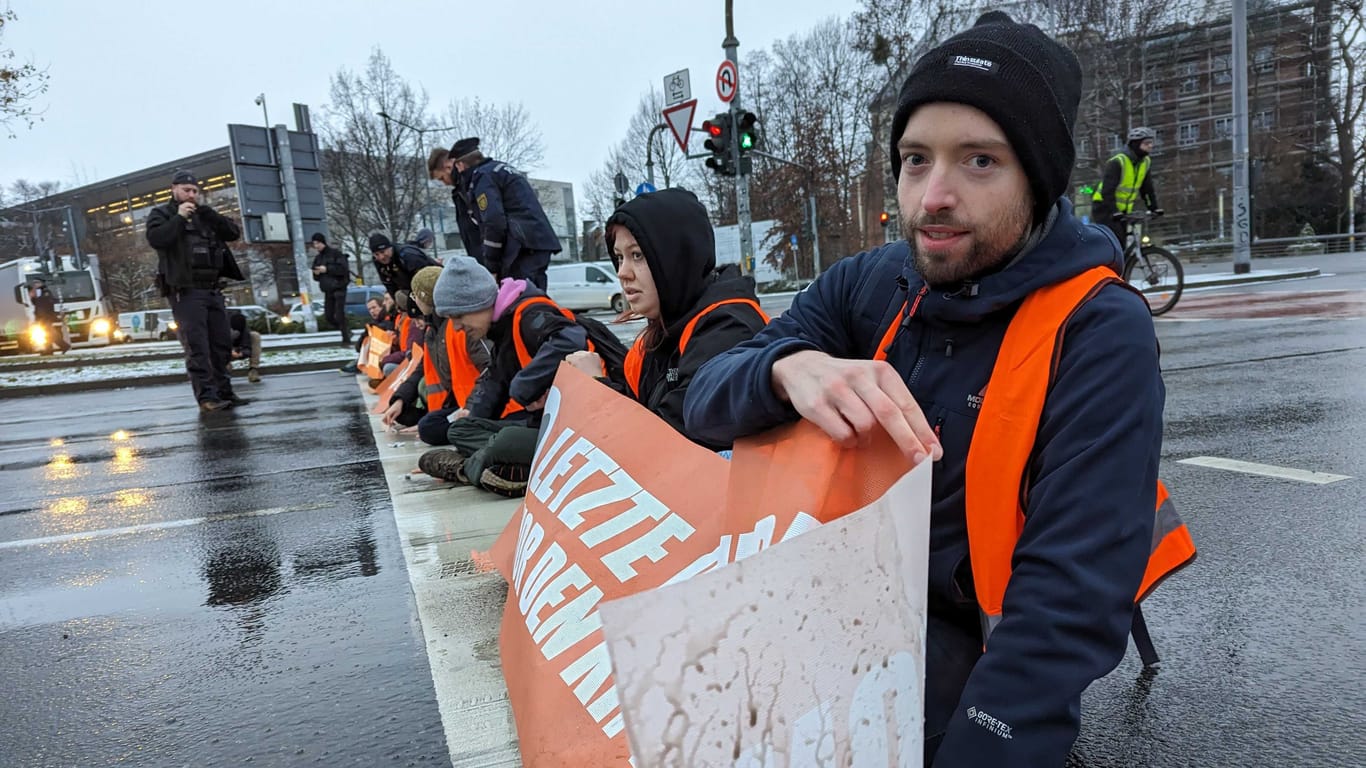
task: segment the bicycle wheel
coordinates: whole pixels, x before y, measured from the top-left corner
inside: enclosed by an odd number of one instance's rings
[[[1144,247],[1141,255],[1132,255],[1126,260],[1123,277],[1129,283],[1143,293],[1148,302],[1151,314],[1157,316],[1165,313],[1175,306],[1184,288],[1184,272],[1181,263],[1174,255],[1160,247]]]

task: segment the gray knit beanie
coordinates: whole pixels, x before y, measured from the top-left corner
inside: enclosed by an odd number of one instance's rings
[[[433,301],[436,314],[447,317],[466,314],[490,308],[494,305],[498,290],[497,284],[492,274],[475,259],[464,256],[448,257],[433,290]]]

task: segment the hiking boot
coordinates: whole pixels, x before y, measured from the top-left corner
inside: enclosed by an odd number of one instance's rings
[[[463,465],[466,457],[454,449],[446,448],[436,448],[426,452],[419,457],[418,464],[419,469],[430,476],[449,481],[464,484],[470,484],[462,471]]]
[[[525,495],[528,483],[529,467],[521,465],[509,464],[494,466],[484,470],[480,477],[479,486],[498,495],[509,497],[521,497]]]
[[[260,374],[257,368],[250,368],[247,375],[248,382],[255,384],[260,382],[261,378]]]
[[[222,411],[233,407],[233,402],[224,400],[207,400],[199,402],[199,407],[202,412],[210,413]]]
[[[358,374],[359,370],[355,362],[352,362],[340,368],[339,371],[344,374]]]
[[[244,406],[250,404],[251,400],[232,394],[227,399],[230,404],[235,407],[238,406]]]

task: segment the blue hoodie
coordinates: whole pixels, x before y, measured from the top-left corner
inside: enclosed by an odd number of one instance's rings
[[[841,358],[868,359],[906,299],[920,304],[892,341],[887,360],[900,373],[932,426],[939,432],[945,455],[934,467],[930,540],[926,705],[927,753],[939,747],[934,766],[1063,766],[1079,728],[1081,692],[1116,666],[1125,653],[1133,606],[1151,542],[1164,396],[1153,324],[1143,299],[1123,285],[1108,285],[1076,312],[1067,326],[1030,468],[1025,526],[1017,545],[1001,620],[983,654],[968,552],[964,500],[965,464],[982,397],[1007,326],[1026,295],[1098,265],[1115,265],[1121,253],[1112,233],[1078,221],[1064,199],[1033,243],[1001,269],[951,288],[930,288],[914,270],[907,241],[896,242],[841,261],[793,300],[792,307],[753,339],[710,361],[695,377],[684,404],[687,430],[701,439],[724,443],[798,418],[771,390],[771,367],[776,360],[802,350],[819,350]]]

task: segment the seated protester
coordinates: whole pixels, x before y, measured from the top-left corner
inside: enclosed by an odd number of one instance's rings
[[[422,395],[423,381],[423,371],[419,370],[400,384],[395,393],[390,399],[389,407],[380,418],[384,426],[415,427],[426,412],[426,402]],[[425,318],[411,318],[414,328],[409,348],[405,354],[411,355],[413,349],[426,347],[424,338],[427,327]],[[392,371],[393,366],[386,364],[385,372]],[[398,364],[403,364],[401,359]]]
[[[359,353],[365,339],[369,337],[368,328],[372,326],[388,332],[395,332],[394,324],[384,317],[383,307],[379,298],[372,297],[365,304],[370,317],[366,322],[366,332],[358,335],[355,344],[356,353]],[[341,372],[354,374],[359,372],[356,361],[352,361],[342,368]]]
[[[463,329],[446,319],[433,314],[432,292],[442,271],[440,267],[425,267],[413,276],[411,293],[400,294],[399,301],[408,305],[407,310],[425,318],[423,367],[403,382],[392,397],[383,419],[386,425],[395,422],[402,423],[400,418],[405,411],[411,416],[419,398],[425,403],[425,412],[416,420],[419,438],[430,445],[447,445],[448,416],[459,409],[468,399],[476,381],[490,363],[487,345],[465,333]]]
[[[450,257],[437,282],[434,298],[437,313],[462,327],[473,338],[486,338],[493,343],[492,365],[478,381],[466,407],[452,413],[448,439],[453,448],[429,451],[419,459],[419,467],[427,474],[450,481],[466,483],[506,495],[524,494],[528,469],[525,463],[490,465],[483,449],[506,426],[538,426],[541,410],[560,363],[573,352],[589,349],[588,331],[527,280],[507,278],[497,285],[489,271],[471,257]]]
[[[249,383],[259,383],[260,379],[259,369],[262,343],[260,333],[249,329],[244,315],[239,312],[228,312],[231,332],[231,360],[247,359],[249,367],[247,376]]]
[[[731,442],[698,440],[684,429],[684,398],[693,376],[706,361],[753,337],[769,320],[760,308],[751,278],[744,276],[736,264],[716,268],[713,230],[706,210],[692,193],[681,189],[666,189],[637,197],[617,209],[607,222],[606,241],[632,313],[648,321],[626,358],[626,386],[614,386],[642,404],[684,435],[713,450],[730,449]],[[575,352],[567,361],[593,376],[602,376],[602,359],[594,352]]]

